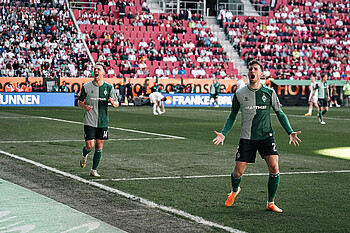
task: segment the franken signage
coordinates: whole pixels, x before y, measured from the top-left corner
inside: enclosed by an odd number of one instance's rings
[[[165,106],[170,107],[207,107],[209,104],[210,98],[210,94],[168,94],[162,93],[167,99],[165,102]],[[224,107],[231,107],[232,103],[232,99],[233,95],[231,94],[219,94],[218,98],[218,102],[219,106]]]
[[[33,93],[35,92],[27,93],[8,93],[2,92],[0,95],[0,106],[4,107],[5,106],[30,106],[53,107],[65,107],[74,106],[75,100],[74,93]]]

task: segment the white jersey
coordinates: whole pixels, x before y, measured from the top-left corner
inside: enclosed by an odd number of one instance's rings
[[[246,84],[243,79],[240,79],[238,80],[236,86],[237,84],[236,92],[240,89],[246,85]]]
[[[150,101],[152,103],[157,103],[157,102],[162,100],[164,97],[160,92],[154,92],[149,95]]]
[[[310,89],[311,87],[309,98],[308,102],[309,100],[309,102],[311,101],[315,103],[317,103],[318,99],[318,91],[317,89],[315,90],[316,84],[318,83],[314,82],[310,84]],[[315,94],[313,98],[312,97],[312,101],[311,98],[314,92],[315,92]]]

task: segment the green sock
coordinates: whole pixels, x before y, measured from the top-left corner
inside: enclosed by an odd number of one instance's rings
[[[91,150],[92,149],[88,150],[85,145],[83,148],[83,155],[84,157],[87,156],[87,155]]]
[[[322,115],[325,115],[327,111],[325,110],[323,110],[322,113]]]
[[[323,120],[323,115],[322,117],[323,113],[322,112],[324,111],[319,111],[319,117],[322,122]]]
[[[98,166],[102,156],[102,149],[95,149],[95,151],[93,159],[93,164],[92,169],[95,170],[96,170]]]
[[[238,191],[239,185],[242,179],[242,177],[237,178],[235,177],[234,176],[232,171],[231,176],[231,180],[233,191],[233,192],[237,192]]]
[[[273,202],[275,198],[277,191],[279,183],[280,178],[280,174],[279,173],[275,174],[271,174],[270,172],[268,183],[268,200],[269,202]]]

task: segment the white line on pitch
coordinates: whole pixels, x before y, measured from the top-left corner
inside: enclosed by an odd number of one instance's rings
[[[109,126],[108,128],[112,129],[116,129],[117,130],[130,132],[144,134],[159,136],[167,137],[177,139],[185,139],[184,137],[174,136],[172,135],[162,134],[150,132],[135,130],[122,128]],[[40,117],[38,118],[49,120],[57,121],[61,122],[77,124],[81,124],[82,125],[84,123],[80,122],[72,121],[60,119],[47,117]]]
[[[23,141],[0,141],[0,144],[15,143],[47,143],[58,142],[56,143],[65,142],[85,142],[85,140],[80,139],[82,140],[76,139],[78,140],[72,139],[69,139],[65,140],[41,140]],[[104,142],[113,141],[139,141],[158,140],[172,140],[175,138],[168,138],[162,137],[164,138],[129,138],[113,139],[109,139],[106,141]]]
[[[159,204],[137,196],[124,192],[120,190],[103,185],[94,181],[84,179],[80,177],[57,169],[52,167],[47,166],[29,159],[24,158],[17,155],[13,154],[0,150],[0,153],[19,160],[29,163],[36,166],[50,171],[64,176],[78,181],[84,183],[94,186],[106,191],[120,195],[132,200],[137,201],[150,207],[155,208],[171,213],[181,216],[196,222],[207,226],[219,228],[225,230],[229,232],[238,233],[244,233],[244,232],[227,226],[221,225],[217,223],[206,220],[201,217],[167,206]]]
[[[340,118],[336,117],[338,118],[324,116],[325,119],[336,120],[342,120],[349,121],[350,119],[348,118]],[[286,114],[288,115],[286,116],[297,117],[306,118],[310,118],[309,116],[299,115]],[[311,117],[311,118],[315,118],[318,116],[313,116],[315,117]]]
[[[227,177],[231,176],[229,175],[201,175],[199,176],[183,176],[163,177],[147,177],[129,178],[109,179],[94,179],[94,181],[128,181],[147,180],[154,180],[175,179],[189,179],[206,178]],[[285,172],[279,173],[282,175],[290,175],[309,174],[313,174],[334,173],[350,173],[350,170],[339,170],[335,171],[315,171],[295,172]],[[246,174],[243,174],[243,176],[265,176],[269,174],[267,173],[250,173]]]
[[[18,119],[33,118],[39,118],[35,116],[32,117],[28,116],[29,117],[19,116],[0,116],[0,119]]]

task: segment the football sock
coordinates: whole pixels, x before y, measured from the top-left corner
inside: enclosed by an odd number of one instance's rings
[[[153,104],[153,113],[156,113],[157,108],[156,104]]]
[[[98,166],[102,156],[102,149],[95,149],[94,157],[93,158],[93,162],[92,169],[95,170],[96,170]]]
[[[271,174],[270,172],[268,182],[268,202],[274,202],[275,197],[277,192],[278,187],[280,178],[280,174],[279,173],[275,174]]]
[[[322,117],[323,113],[322,112],[324,111],[319,111],[319,117],[322,122],[323,120],[323,115]]]
[[[328,112],[325,110],[324,110],[322,111],[322,115],[324,115]]]
[[[157,107],[158,114],[159,113],[161,113],[160,107]]]
[[[231,174],[231,180],[233,191],[233,193],[236,193],[238,191],[239,185],[242,179],[242,176],[237,178],[235,177],[234,176],[233,171]]]
[[[314,108],[310,107],[312,108],[309,107],[308,113],[311,114],[312,114],[312,109]]]
[[[92,149],[88,150],[85,145],[83,148],[83,156],[86,157],[91,150]]]

